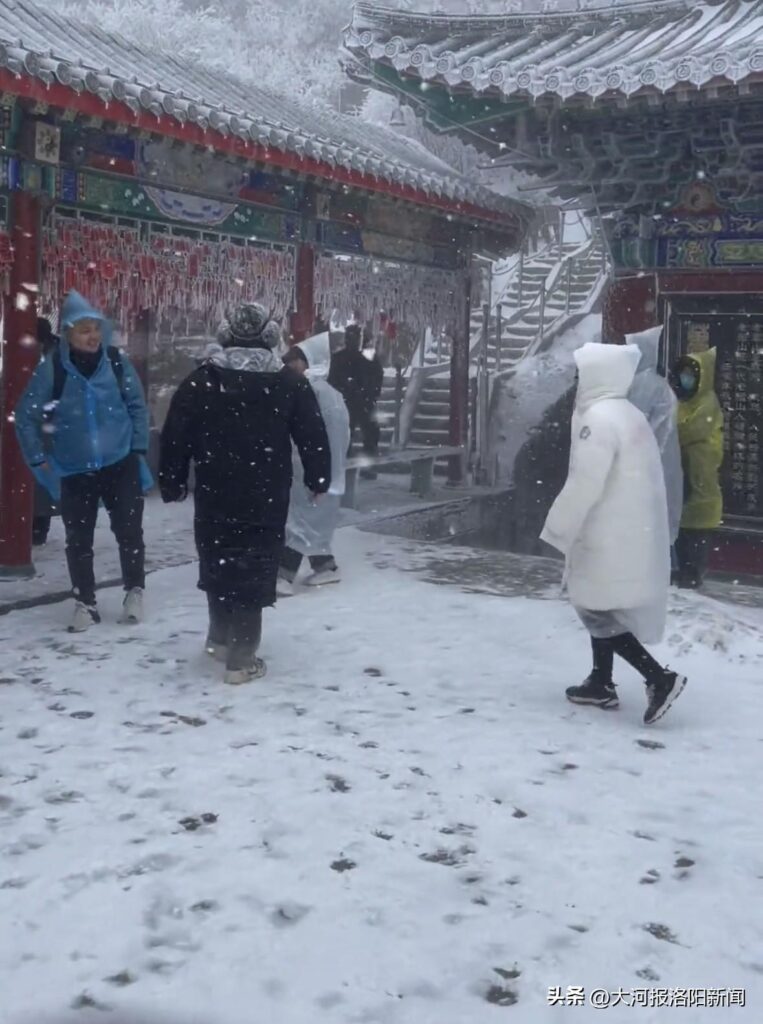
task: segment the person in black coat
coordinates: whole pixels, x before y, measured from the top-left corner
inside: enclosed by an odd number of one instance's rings
[[[207,593],[209,609],[208,654],[226,663],[226,681],[237,685],[265,675],[265,663],[255,655],[261,638],[262,608],[275,603],[277,575],[283,544],[292,478],[292,439],[296,442],[304,469],[304,484],[317,500],[331,485],[331,461],[328,437],[315,395],[308,381],[284,366],[275,353],[281,330],[260,304],[248,303],[239,307],[221,325],[217,345],[209,346],[205,363],[190,374],[174,394],[161,436],[159,483],[164,502],[180,501],[186,496],[190,461],[195,463],[195,536],[199,559],[199,588]]]
[[[539,538],[550,509],[565,483],[568,474],[571,444],[571,423],[576,393],[574,385],[546,410],[540,424],[532,430],[528,439],[517,454],[512,475],[512,500],[514,536],[512,548],[517,552],[537,555],[543,553],[543,546]]]
[[[47,542],[52,517],[60,514],[58,506],[44,487],[39,483],[35,481],[34,498],[33,527],[33,543],[35,547],[44,546]],[[37,340],[40,347],[40,355],[43,360],[51,358],[59,343],[59,338],[54,333],[49,319],[39,317],[37,321]]]
[[[376,356],[370,360],[361,350],[361,327],[355,324],[347,326],[345,333],[345,348],[335,353],[332,358],[328,382],[341,393],[347,406],[350,418],[351,436],[358,427],[361,432],[364,454],[371,456],[377,455],[380,431],[375,412],[377,402],[382,390],[384,373],[382,365]]]

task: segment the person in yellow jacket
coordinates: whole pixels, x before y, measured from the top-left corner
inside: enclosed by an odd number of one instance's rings
[[[712,533],[722,522],[723,502],[719,476],[723,457],[723,413],[714,388],[716,353],[714,348],[685,356],[678,360],[672,372],[672,382],[679,401],[678,412],[678,430],[685,481],[685,498],[680,530],[676,546],[677,567],[676,581],[680,587],[695,589],[701,586],[707,571]]]

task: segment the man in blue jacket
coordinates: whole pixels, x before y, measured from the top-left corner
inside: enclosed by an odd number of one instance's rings
[[[142,620],[144,583],[143,493],[151,484],[144,458],[148,446],[149,418],[142,386],[126,355],[109,346],[111,328],[106,318],[74,290],[66,298],[61,311],[61,341],[55,352],[39,364],[15,411],[16,429],[21,450],[36,479],[59,501],[66,534],[66,554],[76,606],[69,632],[82,632],[101,620],[96,607],[93,543],[99,504],[102,500],[110,516],[112,530],[118,542],[125,593],[121,622],[133,624]]]

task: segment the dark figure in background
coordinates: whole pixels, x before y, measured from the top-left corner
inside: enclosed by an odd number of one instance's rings
[[[512,516],[514,531],[511,549],[521,553],[538,555],[542,553],[542,544],[539,538],[550,509],[564,486],[568,473],[570,453],[570,433],[577,389],[573,384],[544,414],[540,424],[533,430],[516,457],[512,477]]]
[[[341,393],[346,403],[350,418],[351,437],[350,454],[352,447],[352,438],[357,427],[361,430],[363,453],[371,457],[378,453],[380,430],[376,417],[376,405],[382,390],[384,373],[381,363],[375,356],[369,359],[361,350],[361,327],[353,323],[346,328],[344,349],[333,355],[328,383]],[[366,470],[365,476],[375,476],[372,472]]]
[[[33,525],[33,545],[37,547],[45,545],[48,538],[52,517],[60,514],[58,506],[49,493],[40,483],[35,482]],[[46,360],[51,358],[59,343],[59,339],[54,333],[50,321],[44,318],[37,318],[37,338],[40,348],[41,359]]]
[[[256,656],[261,637],[263,608],[274,604],[292,481],[292,438],[296,444],[304,470],[304,485],[315,497],[327,492],[332,481],[329,441],[315,394],[308,381],[283,365],[275,352],[281,331],[261,304],[248,303],[239,306],[221,325],[217,345],[209,346],[206,362],[187,377],[173,397],[161,436],[160,487],[164,502],[181,501],[185,498],[191,459],[195,465],[195,536],[199,559],[199,588],[207,593],[209,611],[208,654],[226,664],[225,682],[240,685],[265,675],[266,664]]]

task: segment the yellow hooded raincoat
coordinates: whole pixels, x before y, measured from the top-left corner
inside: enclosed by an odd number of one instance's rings
[[[686,497],[681,524],[682,529],[710,530],[720,526],[723,512],[723,503],[719,474],[723,458],[723,414],[714,387],[716,349],[712,349],[686,357],[699,367],[699,383],[697,393],[690,399],[678,403],[678,428],[686,490]]]

